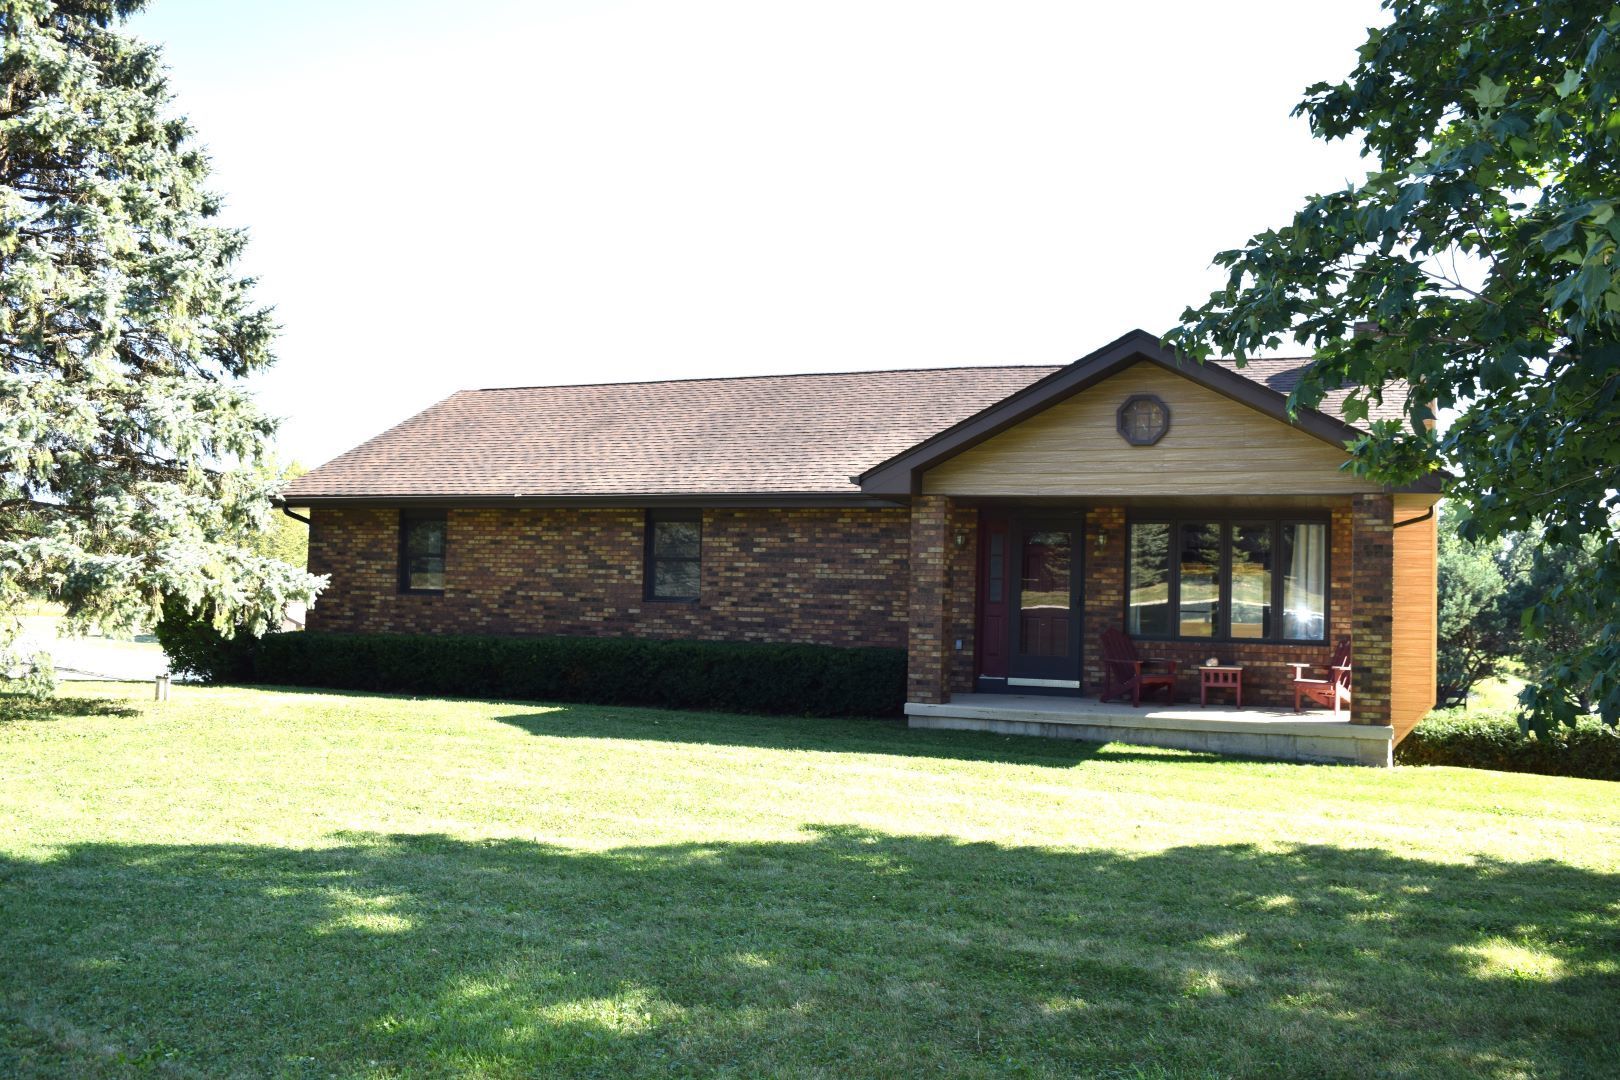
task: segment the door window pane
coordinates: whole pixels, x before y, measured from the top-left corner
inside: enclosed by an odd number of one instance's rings
[[[1128,632],[1134,635],[1168,636],[1172,633],[1169,589],[1170,575],[1170,525],[1166,523],[1139,523],[1130,527],[1130,550],[1128,614]]]
[[[1272,527],[1260,524],[1238,524],[1232,526],[1229,636],[1233,638],[1260,639],[1271,635],[1272,559]]]
[[[1207,638],[1215,635],[1215,622],[1219,605],[1219,574],[1221,563],[1221,526],[1211,523],[1183,523],[1180,537],[1179,630],[1180,636]]]
[[[1073,535],[1066,530],[1047,530],[1027,534],[1022,544],[1020,578],[1020,648],[1025,656],[1058,657],[1067,655],[1069,639]]]
[[[1326,640],[1327,529],[1322,523],[1293,523],[1282,525],[1283,620],[1282,637],[1298,640]]]
[[[1002,603],[1004,599],[1005,579],[1005,534],[999,531],[989,533],[989,559],[987,588],[989,601],[993,603]]]

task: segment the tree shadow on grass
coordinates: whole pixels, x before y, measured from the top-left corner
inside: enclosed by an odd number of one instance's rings
[[[127,701],[97,697],[73,697],[55,696],[41,700],[13,694],[0,694],[0,723],[23,721],[44,721],[78,717],[112,716],[127,717],[138,715],[139,710]]]
[[[966,731],[909,729],[901,718],[838,718],[743,714],[620,705],[520,702],[486,698],[432,697],[264,684],[242,686],[271,693],[352,697],[378,700],[474,702],[526,709],[495,716],[499,721],[537,736],[645,740],[692,744],[849,753],[860,753],[1066,768],[1087,760],[1148,761],[1163,764],[1232,764],[1235,758],[1198,751],[1158,750],[1122,743],[1101,743]]]
[[[1553,863],[1433,864],[1362,848],[1199,846],[1142,855],[1016,847],[812,826],[801,841],[689,844],[579,852],[514,839],[472,842],[440,835],[346,835],[330,847],[74,845],[43,861],[0,859],[0,1068],[6,1075],[140,1072],[163,1062],[211,1075],[668,1075],[672,1074],[959,1075],[1600,1075],[1612,1068],[1620,987],[1620,877]]]
[[[969,731],[910,729],[900,720],[810,718],[686,712],[629,707],[560,705],[496,717],[500,721],[537,736],[644,740],[771,749],[873,754],[1065,768],[1090,760],[1172,763],[1232,763],[1232,758],[1196,751],[1158,751],[1127,744],[1003,735]]]

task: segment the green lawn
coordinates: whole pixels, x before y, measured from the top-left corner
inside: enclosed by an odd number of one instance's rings
[[[1601,782],[1440,769],[1369,770],[1227,761],[1175,752],[905,730],[896,723],[744,718],[650,711],[178,687],[166,706],[143,701],[144,686],[72,688],[99,697],[0,720],[0,1075],[317,1076],[490,1075],[1059,1075],[1614,1076],[1620,1048],[1620,789]]]

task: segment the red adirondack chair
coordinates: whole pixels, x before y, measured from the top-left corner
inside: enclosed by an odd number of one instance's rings
[[[1328,665],[1320,666],[1330,674],[1326,679],[1304,678],[1303,670],[1317,665],[1298,663],[1289,664],[1295,669],[1293,682],[1296,713],[1302,712],[1302,699],[1307,698],[1323,706],[1332,708],[1335,719],[1339,718],[1342,706],[1347,707],[1351,701],[1351,643],[1348,638],[1338,641]]]
[[[1100,636],[1103,657],[1104,685],[1100,700],[1105,702],[1129,694],[1133,707],[1140,707],[1143,689],[1164,689],[1167,703],[1174,703],[1176,660],[1160,658],[1140,658],[1131,639],[1118,627],[1108,627]]]

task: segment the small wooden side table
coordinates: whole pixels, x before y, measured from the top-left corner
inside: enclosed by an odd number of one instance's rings
[[[1243,668],[1239,666],[1219,665],[1221,666],[1200,666],[1201,677],[1200,698],[1200,707],[1207,707],[1207,696],[1210,689],[1230,689],[1235,692],[1236,707],[1241,709],[1243,704],[1242,676]]]

